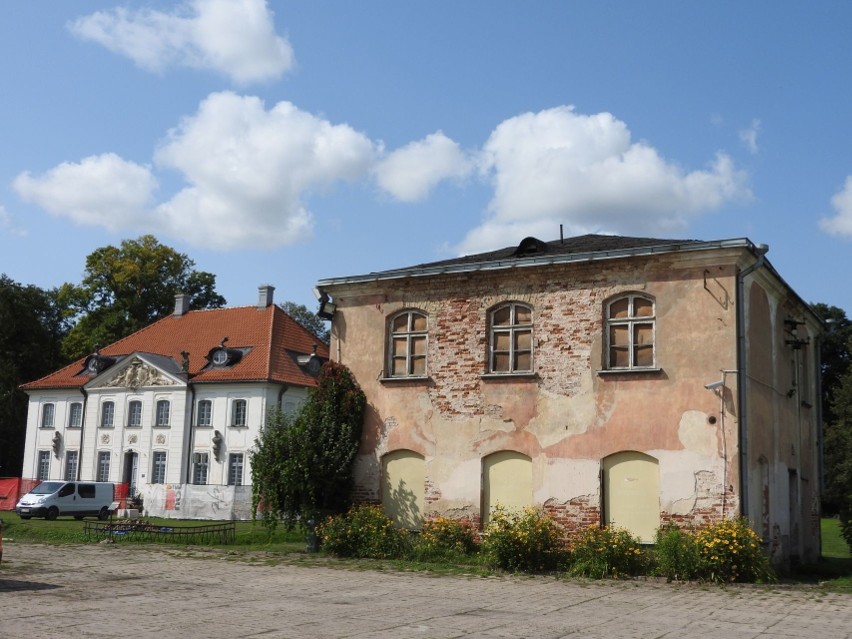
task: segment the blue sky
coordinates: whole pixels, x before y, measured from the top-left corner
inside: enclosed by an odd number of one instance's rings
[[[217,276],[217,287],[231,305],[253,304],[259,283],[276,285],[276,298],[314,305],[311,288],[318,279],[406,266],[516,244],[528,234],[544,240],[588,232],[710,240],[745,236],[770,246],[769,260],[806,301],[829,303],[852,313],[849,254],[852,247],[852,117],[850,93],[852,2],[507,2],[500,0],[404,2],[201,0],[187,2],[78,0],[73,2],[8,0],[0,5],[0,271],[22,283],[47,288],[81,280],[86,256],[95,248],[150,232]]]

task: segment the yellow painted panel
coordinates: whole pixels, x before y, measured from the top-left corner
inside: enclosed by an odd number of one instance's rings
[[[514,510],[523,508],[532,504],[532,468],[531,459],[527,456],[514,451],[501,451],[486,457],[483,461],[484,502],[483,523],[487,523],[489,514],[498,503],[507,508]]]
[[[612,525],[627,529],[643,542],[653,542],[656,530],[660,526],[659,483],[659,467],[656,459],[635,451],[626,451],[614,454],[604,459],[604,468],[605,518],[607,525]]]
[[[398,450],[387,454],[382,458],[383,472],[383,488],[382,495],[383,507],[387,515],[392,518],[398,527],[410,529],[418,529],[422,528],[425,484],[425,461],[423,456],[410,450]]]

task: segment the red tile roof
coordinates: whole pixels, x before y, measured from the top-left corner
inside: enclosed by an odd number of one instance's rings
[[[189,353],[189,379],[193,383],[266,381],[303,386],[315,386],[317,381],[297,364],[295,354],[311,355],[315,344],[317,355],[325,360],[329,355],[328,346],[304,328],[277,306],[271,305],[265,308],[247,307],[190,311],[180,316],[170,315],[100,350],[100,354],[106,356],[126,356],[135,352],[150,353],[169,357],[180,367],[183,361],[182,352]],[[36,381],[21,385],[23,390],[81,387],[93,378],[83,372],[85,357],[65,367]],[[226,336],[228,348],[250,349],[233,367],[209,368],[206,357],[211,350],[219,345]]]

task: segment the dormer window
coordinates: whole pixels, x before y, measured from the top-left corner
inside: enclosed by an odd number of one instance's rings
[[[117,361],[116,358],[103,356],[97,353],[95,353],[87,358],[84,365],[86,373],[92,375],[98,375],[107,368],[113,365]]]
[[[252,350],[249,348],[229,348],[224,346],[224,344],[221,344],[214,348],[208,353],[207,358],[209,362],[209,366],[217,368],[233,366],[237,364],[248,351]]]

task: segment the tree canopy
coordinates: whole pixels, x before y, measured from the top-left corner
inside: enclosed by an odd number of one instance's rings
[[[84,277],[80,285],[66,283],[59,289],[59,300],[68,317],[77,320],[63,342],[63,351],[71,360],[90,353],[98,347],[111,343],[136,331],[172,312],[176,293],[188,294],[190,308],[217,308],[225,305],[225,299],[215,291],[215,276],[211,273],[195,270],[193,261],[188,256],[158,242],[154,236],[146,235],[134,240],[124,240],[119,247],[109,246],[98,248],[87,257]]]
[[[0,278],[0,373],[0,476],[20,476],[28,401],[27,394],[18,389],[21,384],[37,379],[65,364],[60,346],[67,327],[58,306],[56,291],[46,291],[34,286],[18,284],[3,274]]]
[[[254,511],[260,511],[266,525],[272,529],[280,521],[290,528],[298,522],[317,522],[323,515],[344,512],[351,503],[353,480],[352,468],[359,447],[367,399],[347,367],[331,361],[322,366],[316,389],[311,390],[308,401],[299,414],[292,418],[279,411],[270,415],[257,441],[252,457],[252,479]]]
[[[289,301],[285,301],[279,305],[283,310],[301,325],[327,344],[329,343],[330,331],[325,320],[321,318],[304,305]]]

